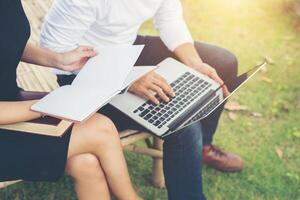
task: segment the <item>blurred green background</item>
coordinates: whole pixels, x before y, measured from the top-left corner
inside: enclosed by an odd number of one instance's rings
[[[300,82],[300,24],[299,7],[294,0],[183,0],[185,18],[195,39],[225,47],[235,53],[239,61],[239,73],[245,71],[265,58],[271,63],[230,100],[247,107],[249,109],[232,112],[227,110],[223,115],[215,139],[214,143],[225,149],[238,153],[243,157],[246,163],[246,168],[242,173],[232,174],[226,174],[204,167],[203,172],[203,179],[204,191],[208,199],[219,200],[300,200]],[[70,178],[65,177],[58,183],[20,183],[0,190],[0,200],[59,200],[76,199]],[[167,200],[166,189],[157,189],[151,186],[151,159],[138,155],[126,153],[131,176],[140,195],[146,200]],[[141,29],[141,34],[157,34],[151,22],[146,22]]]

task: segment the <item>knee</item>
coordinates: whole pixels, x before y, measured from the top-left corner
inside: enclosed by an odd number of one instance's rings
[[[117,130],[112,120],[109,118],[101,114],[95,114],[93,117],[94,124],[97,130],[108,132],[112,132],[116,134],[117,132]]]
[[[85,180],[89,181],[93,180],[102,181],[100,180],[105,180],[105,176],[100,165],[99,161],[95,155],[91,154],[84,154],[76,156],[75,156],[68,159],[66,167],[66,172],[76,180],[82,181]]]
[[[231,77],[236,77],[238,72],[238,61],[236,56],[231,52],[225,49],[224,50],[223,57],[223,61],[222,63],[223,67],[225,70],[227,75],[224,76]]]
[[[95,148],[101,147],[103,148],[109,146],[117,144],[118,146],[120,143],[120,138],[117,130],[113,122],[107,117],[103,115],[97,114],[93,117],[93,123],[92,128],[93,126],[93,131],[92,131],[88,134],[91,142],[91,145],[97,147]]]

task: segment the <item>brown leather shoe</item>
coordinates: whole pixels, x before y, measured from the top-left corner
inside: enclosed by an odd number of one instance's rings
[[[205,145],[204,144],[202,153],[203,163],[208,166],[220,171],[227,172],[237,172],[242,171],[244,167],[244,163],[242,159],[237,155],[229,152],[226,152],[220,149],[213,145]]]

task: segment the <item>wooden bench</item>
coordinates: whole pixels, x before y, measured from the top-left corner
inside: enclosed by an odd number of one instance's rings
[[[152,181],[155,186],[160,188],[164,187],[164,181],[162,167],[162,140],[154,137],[148,133],[144,132],[138,132],[134,130],[127,130],[120,133],[120,136],[124,149],[131,152],[147,156],[149,156],[153,159],[152,168]],[[49,92],[58,87],[56,76],[51,73],[50,69],[46,69],[38,66],[25,64],[20,64],[17,71],[18,78],[17,79],[18,85],[26,91],[34,91]],[[31,24],[31,36],[30,40],[35,43],[39,40],[39,36],[41,24],[45,14],[49,8],[53,0],[34,1],[28,0],[24,0],[23,3],[24,8]],[[15,181],[7,182],[0,182],[0,188],[6,187],[12,184],[19,182],[20,180]],[[134,143],[140,141],[145,141],[146,147],[139,146]]]

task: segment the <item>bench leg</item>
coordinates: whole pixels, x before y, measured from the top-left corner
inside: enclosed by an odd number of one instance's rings
[[[155,158],[154,156],[153,160],[152,173],[152,179],[153,185],[160,188],[164,188],[165,186],[165,184],[163,172],[163,162],[162,158]],[[161,139],[154,137],[153,142],[153,148],[157,150],[162,151],[163,147],[163,142]]]

